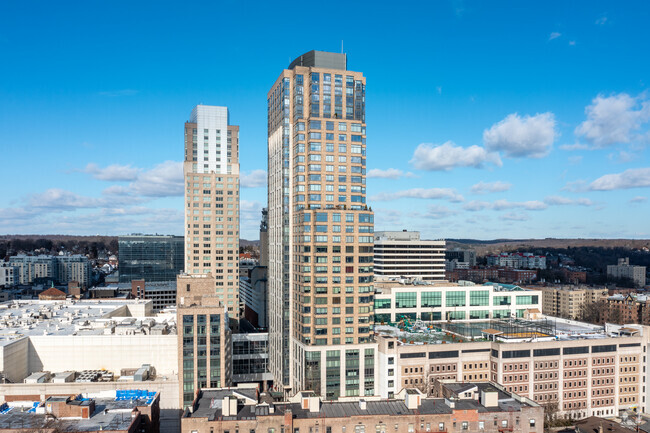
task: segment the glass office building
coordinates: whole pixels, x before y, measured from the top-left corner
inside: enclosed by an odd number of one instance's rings
[[[177,275],[183,271],[184,263],[184,236],[150,235],[119,236],[119,283],[128,283],[134,280],[143,279],[147,282],[166,281],[175,281]]]

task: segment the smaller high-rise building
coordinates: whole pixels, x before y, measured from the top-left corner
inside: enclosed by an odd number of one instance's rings
[[[586,286],[556,286],[552,287],[536,287],[534,288],[542,292],[542,312],[546,315],[572,319],[582,319],[586,305],[597,302],[606,300],[608,296],[608,290],[603,288],[594,288]]]
[[[190,406],[194,400],[198,391],[207,388],[217,388],[231,385],[232,370],[231,339],[227,309],[222,303],[219,295],[215,293],[215,278],[210,274],[187,275],[182,273],[177,279],[178,360],[180,383],[180,404],[183,409]]]
[[[0,287],[9,287],[13,286],[17,283],[16,279],[18,278],[18,272],[15,266],[13,266],[9,263],[4,262],[0,262]]]
[[[178,274],[182,272],[184,264],[184,236],[152,235],[134,234],[126,236],[119,236],[118,240],[119,248],[119,282],[124,283],[129,283],[134,280],[143,280],[150,282],[175,281]]]
[[[405,231],[383,231],[374,233],[374,274],[376,279],[387,279],[391,278],[424,280],[429,281],[445,281],[445,240],[421,240],[419,232],[403,230]]]
[[[629,264],[629,258],[618,258],[618,265],[607,265],[607,273],[608,277],[621,278],[626,278],[632,280],[636,286],[641,287],[646,285],[646,266],[635,266]]]

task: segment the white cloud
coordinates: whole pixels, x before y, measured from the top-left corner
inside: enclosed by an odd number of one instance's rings
[[[562,190],[566,191],[577,192],[583,192],[587,190],[587,182],[583,180],[578,180],[574,181],[571,181],[566,183]]]
[[[573,46],[577,45],[576,44],[576,41],[574,40],[572,40],[568,42],[568,45]]]
[[[159,197],[182,196],[184,192],[183,166],[182,162],[172,161],[165,161],[151,169],[140,174],[135,182],[130,185],[134,194],[149,197]]]
[[[449,208],[445,206],[439,205],[430,205],[427,209],[427,214],[424,216],[439,219],[443,219],[448,217],[454,215],[458,214],[458,211]]]
[[[94,179],[105,181],[132,181],[137,178],[139,170],[129,165],[122,165],[116,164],[110,165],[104,168],[100,168],[97,164],[89,163],[82,172],[91,174]]]
[[[29,205],[33,207],[63,210],[67,209],[90,208],[97,207],[99,203],[98,199],[89,197],[84,197],[69,191],[57,188],[51,188],[41,193],[33,194],[29,199]]]
[[[630,203],[643,203],[647,201],[647,197],[643,196],[636,196],[629,200]]]
[[[468,211],[479,211],[489,209],[498,211],[505,210],[514,209],[537,210],[544,210],[549,206],[543,202],[539,201],[511,202],[503,199],[493,202],[481,201],[471,201],[466,203],[463,208]]]
[[[550,32],[549,38],[548,40],[550,41],[560,37],[562,36],[562,34],[558,32],[552,32],[551,34]]]
[[[650,168],[639,168],[637,169],[628,169],[621,173],[609,174],[603,176],[593,181],[589,186],[589,190],[604,191],[635,188],[650,187]]]
[[[606,16],[604,16],[599,18],[595,21],[596,26],[597,25],[602,25],[606,24],[606,23],[608,19]]]
[[[444,188],[431,188],[427,189],[421,188],[415,188],[411,189],[388,193],[381,193],[371,198],[370,201],[387,201],[405,198],[428,199],[443,199],[452,202],[461,202],[464,200],[463,196],[457,193],[454,189]]]
[[[540,158],[548,155],[552,147],[556,134],[555,128],[556,122],[553,113],[547,112],[533,116],[520,117],[517,113],[511,114],[501,121],[493,125],[490,129],[486,129],[482,135],[487,151],[503,151],[506,157],[517,158]]]
[[[424,143],[418,145],[410,162],[415,168],[423,170],[432,171],[450,170],[455,167],[467,167],[482,168],[485,164],[490,163],[500,167],[502,163],[497,153],[489,153],[485,148],[475,145],[466,148],[456,145],[452,141],[448,141],[441,145],[435,145]]]
[[[576,199],[559,196],[549,196],[544,199],[544,203],[551,205],[571,205],[588,206],[592,206],[595,204],[592,200],[585,198],[576,198]]]
[[[490,182],[485,182],[481,181],[471,187],[470,192],[474,194],[483,194],[495,192],[501,192],[509,190],[513,186],[509,183],[500,181]]]
[[[121,195],[152,197],[183,196],[183,163],[176,161],[165,161],[148,170],[129,166],[117,165],[117,164],[102,168],[93,163],[87,165],[83,172],[90,174],[97,179],[107,181],[126,181],[130,182],[128,186],[113,185],[103,190],[103,193],[114,196]]]
[[[266,186],[267,180],[267,174],[266,170],[258,169],[249,172],[251,173],[242,172],[240,176],[240,184],[242,188],[254,188],[259,187]]]
[[[367,176],[369,178],[394,179],[395,180],[400,178],[404,174],[402,170],[391,168],[385,169],[379,169],[375,168],[368,171]]]
[[[525,221],[529,219],[529,216],[523,213],[510,212],[510,213],[505,214],[500,217],[501,219],[509,221]]]
[[[650,120],[650,103],[645,92],[638,96],[633,97],[626,93],[621,93],[607,97],[600,95],[593,99],[591,104],[585,108],[587,119],[575,129],[575,134],[584,138],[597,148],[602,148],[615,144],[631,142],[635,137],[634,132],[640,129],[643,124]]]
[[[561,145],[558,147],[562,150],[568,151],[581,150],[586,150],[590,149],[588,145],[581,143],[576,143],[574,144],[569,144]]]

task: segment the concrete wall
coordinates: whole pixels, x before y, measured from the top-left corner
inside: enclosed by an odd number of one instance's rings
[[[8,343],[1,347],[2,351],[2,356],[0,356],[0,370],[4,373],[6,378],[12,382],[22,382],[24,378],[31,374],[28,370],[28,353],[29,339],[24,337]]]
[[[177,375],[177,335],[132,335],[128,336],[112,335],[66,336],[51,336],[30,336],[28,359],[24,359],[23,363],[28,365],[28,371],[15,371],[16,376],[25,375],[44,370],[54,372],[74,370],[79,371],[89,369],[100,369],[104,368],[118,374],[122,368],[134,368],[146,363],[154,367],[158,376]]]

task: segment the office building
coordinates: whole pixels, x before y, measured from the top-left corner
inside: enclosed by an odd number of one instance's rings
[[[183,377],[180,383],[180,407],[184,408],[192,404],[197,391],[201,389],[230,386],[232,374],[231,337],[227,310],[221,301],[221,296],[214,289],[217,283],[213,275],[209,274],[180,274],[177,279],[177,322],[179,327],[177,352],[179,377]]]
[[[185,153],[184,162],[185,196],[185,273],[193,275],[200,274],[213,275],[215,284],[214,291],[232,316],[237,318],[239,306],[239,219],[240,215],[239,202],[239,127],[230,124],[228,108],[224,107],[197,105],[191,112],[190,119],[185,125]]]
[[[607,265],[607,273],[608,277],[619,278],[626,278],[632,280],[637,287],[642,287],[646,285],[646,266],[635,266],[629,264],[629,258],[618,258],[618,265]]]
[[[469,283],[462,285],[451,283],[420,283],[406,282],[402,280],[393,282],[375,282],[374,310],[376,324],[404,321],[417,321],[482,320],[513,317],[522,318],[541,313],[541,292],[537,290],[524,290],[517,286],[496,284],[476,285]]]
[[[171,307],[176,305],[176,298],[177,294],[176,281],[152,282],[148,282],[144,280],[131,280],[130,293],[133,298],[151,300],[153,304],[153,309],[155,313],[157,313],[166,308]],[[124,293],[125,286],[123,284],[121,289],[118,285],[117,292],[120,293]]]
[[[415,326],[411,329],[383,326],[377,327],[377,339],[379,346],[378,369],[386,374],[381,376],[378,386],[379,395],[389,399],[405,387],[414,387],[431,394],[436,379],[469,382],[497,382],[509,392],[514,392],[541,405],[557,405],[558,414],[581,418],[587,416],[617,416],[621,410],[635,409],[646,412],[650,390],[645,373],[648,367],[646,353],[650,338],[650,328],[642,325],[609,325],[605,327],[561,319],[543,317],[536,320],[494,320],[475,323],[458,322],[440,323],[433,329]]]
[[[571,319],[581,319],[586,305],[597,302],[606,300],[608,296],[608,290],[604,288],[595,288],[587,286],[555,286],[547,287],[542,286],[534,288],[542,292],[542,312],[546,315]]]
[[[451,249],[447,249],[445,252],[445,258],[446,262],[453,262],[455,261],[457,265],[454,267],[461,267],[470,268],[476,266],[476,250],[472,249],[455,248]]]
[[[184,236],[150,235],[134,234],[132,235],[118,237],[119,253],[119,283],[129,283],[133,280],[144,280],[148,282],[161,282],[176,281],[176,276],[182,272],[184,264]]]
[[[372,340],[373,213],[366,204],[366,164],[365,79],[362,73],[348,70],[346,54],[311,51],[294,60],[280,75],[268,93],[268,219],[269,361],[275,388],[291,394],[303,389],[312,390],[330,399],[338,396],[375,395],[375,346]]]
[[[542,433],[544,425],[544,410],[539,404],[506,391],[495,383],[438,383],[440,397],[428,397],[415,388],[405,388],[393,398],[381,400],[371,398],[354,401],[325,401],[312,392],[302,392],[283,402],[275,402],[256,395],[256,390],[238,389],[206,390],[199,394],[191,410],[186,410],[181,419],[181,433],[200,433],[237,431],[294,432],[353,433],[378,432],[410,433],[417,432],[455,432],[460,431],[494,433],[506,432],[519,433]]]
[[[398,231],[375,232],[374,239],[374,274],[377,279],[396,278],[418,279],[426,281],[445,281],[445,240],[420,240],[420,232]]]

